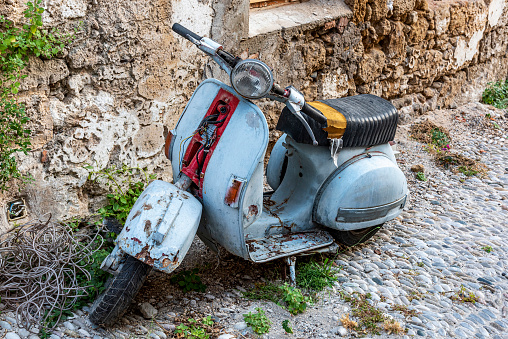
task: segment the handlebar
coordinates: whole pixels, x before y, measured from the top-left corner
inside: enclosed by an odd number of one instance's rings
[[[323,124],[327,123],[327,118],[318,110],[307,103],[305,103],[301,110],[301,111],[307,115],[311,118],[320,123]]]
[[[175,23],[174,25],[173,23],[172,29],[174,32],[180,35],[186,39],[192,42],[192,40],[188,38],[191,37],[196,40],[199,41],[203,38],[202,37],[193,32],[181,25],[177,23]]]

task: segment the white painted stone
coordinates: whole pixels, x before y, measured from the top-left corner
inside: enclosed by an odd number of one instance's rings
[[[497,25],[500,18],[502,14],[506,4],[505,0],[494,0],[489,4],[488,17],[488,22],[491,27],[493,27]]]
[[[211,6],[207,2],[196,0],[181,0],[177,1],[172,1],[172,23],[179,23],[190,30],[199,35],[202,36],[210,37],[210,28],[212,24],[213,10]],[[194,47],[190,48],[192,43],[184,42],[187,48],[183,48],[181,59],[186,62],[194,61],[198,50]],[[187,41],[184,39],[179,37],[183,41]]]
[[[468,61],[472,60],[474,56],[478,51],[479,43],[483,36],[484,28],[482,30],[475,32],[471,38],[468,42],[462,38],[458,38],[457,46],[454,53],[454,57],[456,60],[456,66],[460,67]]]

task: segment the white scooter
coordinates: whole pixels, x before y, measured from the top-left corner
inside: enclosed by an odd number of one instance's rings
[[[364,242],[380,229],[383,223],[398,216],[404,207],[408,193],[406,179],[398,167],[389,141],[394,139],[399,114],[391,103],[371,94],[307,103],[302,94],[292,86],[282,89],[275,84],[270,67],[258,60],[242,60],[224,51],[221,45],[207,38],[203,38],[175,23],[172,30],[190,41],[220,65],[230,76],[232,88],[215,79],[204,80],[197,88],[174,129],[166,137],[165,152],[172,164],[175,184],[161,181],[153,181],[137,200],[117,241],[115,248],[101,266],[114,275],[104,293],[99,296],[90,311],[90,320],[97,325],[110,325],[126,310],[152,268],[168,273],[174,271],[184,259],[196,233],[205,244],[216,251],[219,246],[240,257],[258,263],[285,257],[290,267],[290,279],[294,280],[294,256],[317,251],[333,251],[337,249],[336,241],[349,246]],[[263,192],[264,157],[268,145],[269,131],[264,115],[251,99],[269,98],[285,104],[276,128],[286,133],[274,145],[266,170],[267,179],[274,192]]]

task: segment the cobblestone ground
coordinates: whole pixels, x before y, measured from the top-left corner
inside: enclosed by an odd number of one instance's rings
[[[453,150],[474,159],[478,158],[490,169],[484,177],[469,177],[436,166],[422,145],[407,136],[409,125],[400,127],[397,139],[400,153],[399,162],[409,181],[411,199],[401,216],[388,224],[370,241],[339,254],[334,261],[342,267],[335,285],[319,295],[315,303],[303,314],[291,317],[287,311],[271,302],[255,302],[244,299],[241,292],[252,288],[254,282],[268,278],[268,273],[280,268],[280,264],[255,265],[236,258],[229,258],[203,274],[203,280],[209,287],[206,294],[193,292],[184,294],[168,284],[168,278],[161,274],[152,274],[128,313],[118,324],[107,330],[93,329],[86,319],[86,308],[56,329],[51,338],[71,337],[164,338],[173,336],[177,315],[213,315],[223,329],[220,338],[255,337],[243,321],[243,314],[259,306],[263,308],[272,322],[272,329],[264,338],[320,338],[358,335],[345,329],[341,324],[340,317],[351,312],[351,305],[342,299],[339,292],[370,294],[372,304],[399,322],[406,331],[403,337],[462,338],[508,338],[508,139],[504,112],[474,103],[453,110],[434,112],[432,118],[448,127],[451,133]],[[12,312],[5,310],[0,315],[0,338],[10,339],[36,337],[37,328],[31,332],[18,328]],[[183,267],[197,267],[205,262],[217,263],[215,255],[206,249],[200,242],[196,242]],[[147,301],[159,310],[155,320],[146,320],[141,316],[139,304]],[[410,169],[413,165],[424,165],[427,181],[418,181]],[[281,325],[284,319],[290,319],[294,335],[285,335]],[[381,330],[379,335],[366,334],[372,337],[401,337]],[[476,303],[469,302],[463,297],[475,295]]]

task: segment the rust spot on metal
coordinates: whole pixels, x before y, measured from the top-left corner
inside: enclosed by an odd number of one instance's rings
[[[147,235],[148,236],[151,229],[151,222],[150,220],[146,220],[145,223],[144,230]]]
[[[137,217],[142,213],[138,210],[131,219],[131,221]]]
[[[250,218],[257,215],[258,213],[258,206],[256,205],[250,205],[248,210],[248,214],[246,216],[247,219],[251,219]]]
[[[178,259],[176,258],[173,260],[168,259],[170,258],[165,258],[162,262],[162,266],[163,268],[167,268],[170,265],[174,265],[178,266]]]
[[[155,259],[151,258],[150,254],[148,250],[149,249],[149,245],[146,245],[135,257],[135,258],[144,262],[149,265],[153,266],[155,261]]]
[[[145,210],[149,210],[152,209],[152,205],[144,203],[146,204],[143,205],[143,209]]]
[[[140,244],[142,244],[141,240],[137,239],[139,238],[134,237],[130,239]]]

